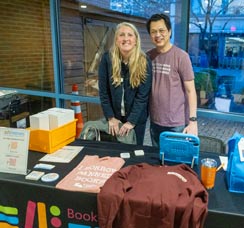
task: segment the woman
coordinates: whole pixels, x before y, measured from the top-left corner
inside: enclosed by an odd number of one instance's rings
[[[138,146],[143,144],[143,143],[148,113],[148,101],[152,80],[152,68],[151,61],[147,58],[145,54],[141,49],[141,43],[139,33],[134,25],[126,22],[118,24],[115,33],[114,42],[109,52],[103,54],[99,67],[99,94],[104,115],[108,121],[109,125],[109,134],[124,136],[128,134],[134,128],[136,136]],[[123,124],[119,129],[119,123],[122,122]]]

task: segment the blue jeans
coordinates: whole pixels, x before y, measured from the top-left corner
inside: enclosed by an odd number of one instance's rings
[[[161,133],[166,131],[175,132],[183,132],[183,131],[185,127],[186,126],[169,127],[161,126],[156,124],[152,122],[150,122],[150,133],[152,144],[152,146],[158,147],[159,149],[159,138]]]

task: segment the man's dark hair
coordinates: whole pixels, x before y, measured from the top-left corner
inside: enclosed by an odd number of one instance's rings
[[[148,33],[150,34],[150,28],[151,22],[155,22],[160,20],[164,20],[166,26],[168,30],[171,30],[171,22],[169,16],[168,16],[164,14],[153,14],[147,22],[146,25]]]

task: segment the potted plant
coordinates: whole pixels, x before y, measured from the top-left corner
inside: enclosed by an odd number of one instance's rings
[[[195,85],[198,97],[198,103],[201,105],[203,105],[207,103],[209,99],[216,90],[216,84],[215,79],[216,81],[216,75],[211,73],[206,70],[199,72],[195,72]]]

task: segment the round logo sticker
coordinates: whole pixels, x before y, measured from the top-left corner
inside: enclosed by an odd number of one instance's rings
[[[44,182],[51,182],[57,180],[59,178],[59,174],[55,173],[50,173],[43,175],[41,178],[41,180]]]

